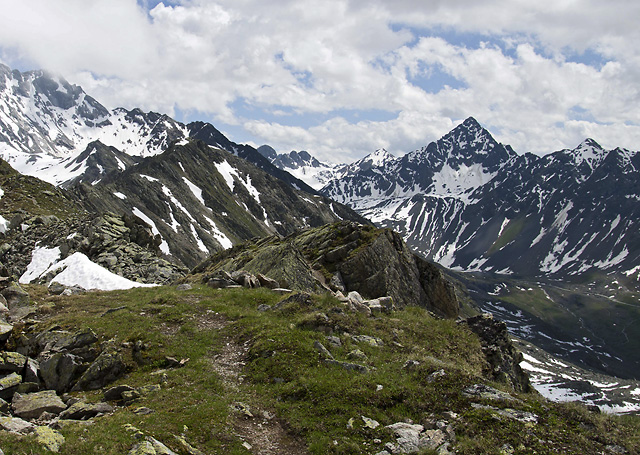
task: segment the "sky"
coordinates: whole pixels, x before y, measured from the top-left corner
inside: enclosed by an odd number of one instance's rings
[[[640,3],[636,0],[393,0],[167,0],[0,0],[0,62],[18,70],[47,69],[78,85],[107,107],[139,108],[168,114],[180,121],[207,120],[234,141],[256,145],[269,144],[279,152],[306,150],[323,161],[349,162],[383,147],[397,156],[422,147],[442,136],[472,115],[500,142],[511,145],[517,152],[543,154],[574,147],[589,136],[606,148],[640,149]]]

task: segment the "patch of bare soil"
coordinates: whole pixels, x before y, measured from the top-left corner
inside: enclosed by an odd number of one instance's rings
[[[233,406],[230,423],[236,436],[244,441],[244,445],[252,454],[261,455],[297,455],[309,453],[304,443],[288,433],[283,423],[267,410],[248,405],[237,401]],[[248,385],[244,384],[242,373],[250,346],[250,341],[240,342],[232,337],[228,337],[224,340],[222,349],[218,354],[212,357],[212,369],[220,376],[225,387],[233,394],[238,394]]]

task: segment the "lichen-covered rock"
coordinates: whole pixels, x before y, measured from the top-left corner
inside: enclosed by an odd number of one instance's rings
[[[5,376],[0,376],[0,398],[7,400],[10,400],[18,387],[22,381],[22,376],[15,372]]]
[[[27,362],[27,357],[15,352],[6,351],[8,352],[0,352],[0,374],[6,374],[6,372],[12,372],[21,373],[23,370]]]
[[[16,417],[10,417],[0,416],[0,429],[9,432],[21,434],[26,434],[30,433],[34,431],[36,427],[35,425],[20,418]]]
[[[14,395],[11,406],[15,415],[24,419],[36,419],[44,412],[48,412],[54,414],[59,414],[66,409],[66,405],[57,395],[55,391],[48,390],[23,395],[18,393]]]
[[[44,446],[48,450],[55,453],[59,452],[62,445],[65,441],[64,436],[59,432],[49,427],[43,426],[37,426],[35,429],[35,433],[37,442]]]
[[[13,325],[0,321],[0,343],[3,343],[8,340],[11,336],[13,329]]]

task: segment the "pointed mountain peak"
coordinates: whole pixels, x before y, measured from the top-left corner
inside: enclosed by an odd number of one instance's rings
[[[607,153],[607,151],[600,146],[596,141],[590,138],[587,138],[574,149],[566,152],[572,157],[576,166],[578,166],[585,162],[592,168],[598,165],[603,160]]]
[[[391,160],[395,160],[395,156],[383,148],[381,148],[366,156],[360,161],[363,162],[370,162],[374,166],[378,166],[382,165]]]

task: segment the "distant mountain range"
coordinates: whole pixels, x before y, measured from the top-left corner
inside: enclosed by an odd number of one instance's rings
[[[293,155],[278,155],[272,162],[302,178],[313,173],[312,169],[322,169],[324,186],[319,190],[322,194],[351,207],[378,225],[399,231],[411,246],[426,257],[455,270],[490,272],[529,277],[538,276],[565,277],[586,275],[590,272],[624,273],[637,279],[640,267],[640,154],[624,149],[606,150],[590,138],[571,150],[561,150],[542,157],[530,154],[518,155],[511,147],[500,144],[474,118],[469,118],[438,141],[397,158],[382,149],[354,163],[330,168],[305,155],[304,164]],[[308,183],[316,186],[318,178],[311,177]]]
[[[0,156],[22,174],[30,175],[66,189],[88,210],[102,213],[107,211],[135,215],[151,226],[154,234],[161,237],[160,250],[169,258],[191,267],[212,253],[251,238],[274,234],[287,235],[298,229],[343,220],[367,221],[349,208],[323,197],[301,180],[278,168],[251,146],[233,143],[209,123],[195,122],[185,125],[163,114],[118,108],[110,111],[78,87],[43,71],[19,72],[0,65]]]

